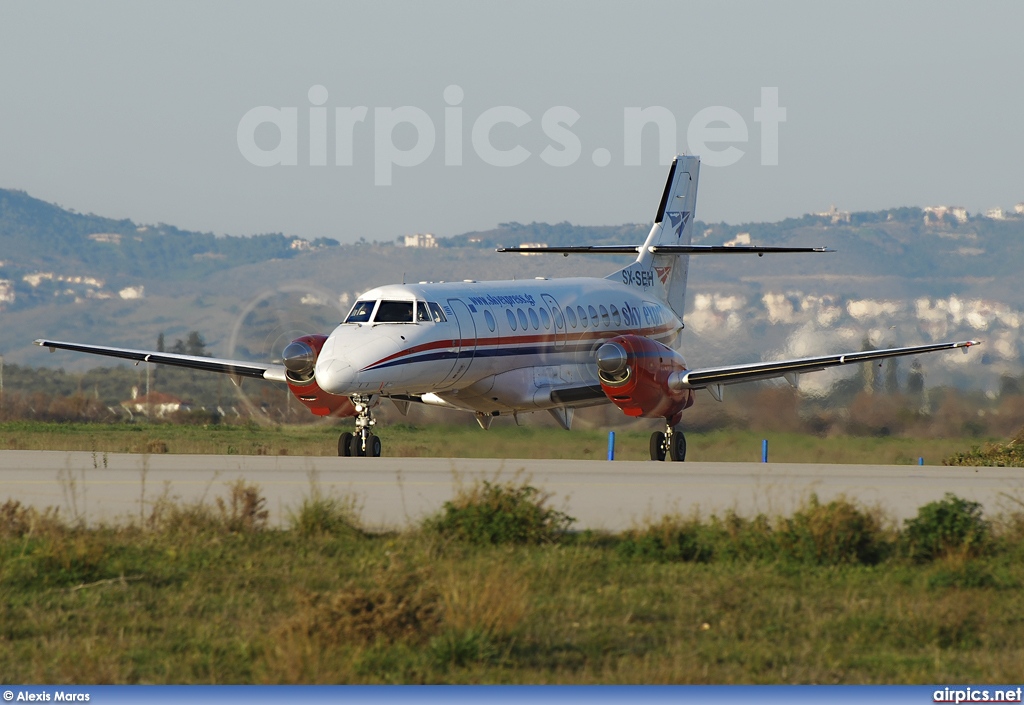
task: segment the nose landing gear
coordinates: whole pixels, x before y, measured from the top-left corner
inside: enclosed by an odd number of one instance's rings
[[[650,439],[650,456],[653,461],[665,461],[667,456],[671,461],[684,461],[686,452],[686,442],[684,434],[680,431],[676,431],[671,424],[667,424],[665,432],[658,431],[653,433]]]
[[[338,455],[344,457],[380,457],[382,446],[380,438],[372,433],[372,428],[376,422],[371,413],[371,407],[374,400],[371,396],[361,395],[355,395],[350,398],[356,410],[355,427],[355,433],[346,432],[341,434],[338,445]]]

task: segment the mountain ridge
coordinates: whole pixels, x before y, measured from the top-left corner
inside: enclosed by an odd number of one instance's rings
[[[160,332],[172,339],[198,329],[216,355],[227,356],[241,320],[260,307],[287,310],[321,326],[333,326],[359,292],[389,281],[488,279],[606,275],[630,258],[497,255],[490,248],[538,241],[549,245],[640,244],[651,225],[578,226],[567,223],[501,223],[490,230],[438,237],[436,248],[401,247],[393,241],[344,244],[332,239],[307,240],[295,235],[217,236],[69,211],[19,191],[0,190],[0,308],[4,323],[0,351],[11,363],[86,368],[103,364],[90,357],[43,356],[30,340],[41,336],[151,348]],[[986,348],[996,375],[1020,369],[1024,294],[1014,283],[1024,258],[1024,218],[958,217],[921,208],[898,208],[872,213],[826,212],[770,223],[696,223],[694,244],[814,245],[835,248],[837,254],[757,257],[692,257],[686,322],[694,351],[687,356],[694,361],[740,361],[773,352],[846,345],[872,336],[886,343],[888,335],[908,344],[949,336],[989,334],[997,344]],[[279,351],[245,346],[246,355],[276,355]]]

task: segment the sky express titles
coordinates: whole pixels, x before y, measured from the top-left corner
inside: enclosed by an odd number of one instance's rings
[[[643,319],[641,319],[641,310],[627,302],[623,302],[621,313],[623,323],[628,326],[659,326],[667,320],[663,307],[658,304],[645,302],[643,306]],[[520,305],[536,306],[536,300],[531,294],[514,294],[507,295],[469,296],[469,300],[472,304],[485,307],[498,306],[502,307]],[[649,272],[630,272],[635,275],[646,274],[652,279],[650,285],[653,285],[653,274]]]

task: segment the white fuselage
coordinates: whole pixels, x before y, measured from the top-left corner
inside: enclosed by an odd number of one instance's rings
[[[594,350],[605,340],[624,334],[640,335],[676,347],[683,322],[648,287],[595,278],[568,278],[479,282],[430,283],[382,286],[360,295],[354,311],[365,301],[366,322],[344,322],[330,334],[316,362],[316,379],[322,390],[343,396],[416,396],[426,402],[472,410],[486,414],[592,404],[607,401],[596,394],[580,396],[580,388],[598,389]],[[408,315],[400,302],[415,302],[415,313]],[[562,399],[558,390],[576,390]],[[400,318],[399,322],[381,321],[377,318]]]

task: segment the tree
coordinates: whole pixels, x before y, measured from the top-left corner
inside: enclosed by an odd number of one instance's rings
[[[194,330],[189,332],[186,340],[177,339],[171,351],[178,354],[184,354],[196,356],[209,356],[206,350],[206,343],[200,332]]]

